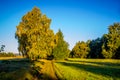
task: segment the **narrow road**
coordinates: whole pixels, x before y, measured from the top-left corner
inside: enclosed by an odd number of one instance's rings
[[[55,72],[53,68],[52,61],[48,60],[43,60],[44,64],[42,67],[42,70],[41,71],[43,75],[42,76],[43,80],[58,80],[57,75],[56,77]]]

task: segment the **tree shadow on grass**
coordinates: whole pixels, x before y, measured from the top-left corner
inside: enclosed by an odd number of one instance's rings
[[[32,62],[28,59],[24,58],[20,58],[18,59],[14,59],[0,60],[0,80],[37,80],[41,78],[41,75],[38,70],[40,70],[40,67],[35,67],[33,63],[34,62]]]
[[[65,66],[74,67],[78,69],[83,70],[94,73],[95,74],[106,76],[108,76],[114,78],[120,78],[119,74],[120,76],[120,67],[119,69],[115,68],[107,67],[108,68],[105,67],[97,66],[86,64],[88,65],[84,64],[75,63],[65,62],[56,62],[59,63]]]
[[[36,62],[32,61],[32,63],[29,59],[23,58],[17,58],[19,59],[14,59],[0,60],[0,80],[57,80],[57,78],[55,78],[48,74],[44,73],[43,74],[41,70],[42,68],[41,66],[45,65],[44,64],[44,62],[42,61],[34,61]]]
[[[23,58],[23,59],[18,58],[20,59],[10,59],[4,60],[0,60],[0,72],[10,72],[15,71],[19,69],[24,68],[28,69],[31,65],[31,62],[27,59]]]

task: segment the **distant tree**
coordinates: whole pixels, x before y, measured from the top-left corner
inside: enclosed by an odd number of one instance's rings
[[[50,25],[51,21],[48,17],[47,19],[47,16],[42,14],[40,10],[36,7],[34,7],[31,12],[29,12],[25,15],[22,17],[22,20],[17,27],[17,30],[15,35],[16,39],[18,39],[19,46],[18,49],[20,53],[22,53],[23,56],[26,56],[32,60],[34,60],[40,58],[45,58],[50,55],[51,55],[52,51],[54,47],[54,40],[53,36],[54,38],[54,34],[53,32],[50,28]]]
[[[117,55],[120,55],[119,53],[120,41],[120,23],[114,23],[114,24],[109,26],[109,30],[108,34],[103,35],[103,40],[104,42],[102,46],[102,53],[105,58],[117,58]]]
[[[97,39],[90,41],[89,45],[90,49],[90,54],[89,52],[88,58],[103,58],[103,55],[101,54],[102,50],[102,45],[103,43],[101,38],[97,38]]]
[[[70,54],[72,57],[81,58],[86,58],[89,53],[90,49],[88,44],[83,41],[79,42],[81,41],[77,42],[76,44],[72,50]]]
[[[55,59],[64,59],[68,57],[69,53],[69,49],[68,48],[69,44],[64,40],[64,38],[63,34],[61,30],[60,30],[56,33],[54,43],[55,41],[56,46],[53,50],[53,55]]]
[[[0,52],[4,51],[5,45],[1,45]]]
[[[0,57],[15,57],[15,54],[11,52],[5,53],[7,52],[1,52],[0,55]]]

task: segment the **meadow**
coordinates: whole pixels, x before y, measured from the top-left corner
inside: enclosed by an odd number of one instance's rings
[[[30,60],[22,57],[13,57],[7,58],[7,57],[5,58],[0,58],[0,80],[120,80],[120,60],[112,59],[89,59],[69,58],[66,60],[50,60],[40,59],[36,61],[28,61]]]
[[[21,57],[21,56],[17,57],[0,57],[0,80],[57,80],[57,78],[54,71],[53,67],[52,62],[51,60],[40,59],[36,61],[30,61],[29,59]]]
[[[120,80],[120,60],[106,59],[69,59],[66,61],[58,61],[54,63],[56,73],[59,78],[63,80]]]
[[[41,61],[40,63],[39,61],[39,65],[35,65],[37,64],[34,62],[32,62],[28,59],[21,57],[1,57],[0,60],[0,80],[39,80],[41,76],[40,75],[39,70],[40,72],[40,65],[42,65]]]

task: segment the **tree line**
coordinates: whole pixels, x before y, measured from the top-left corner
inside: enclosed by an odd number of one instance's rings
[[[15,57],[16,55],[14,53],[10,52],[4,52],[5,45],[1,45],[0,50],[0,57]]]
[[[69,49],[69,44],[64,40],[64,36],[61,30],[59,29],[57,33],[55,34],[53,30],[51,29],[50,28],[51,19],[50,19],[45,15],[42,14],[39,8],[35,7],[32,10],[22,17],[22,19],[18,26],[16,26],[17,30],[16,29],[15,37],[18,41],[19,45],[18,47],[19,53],[20,53],[24,56],[32,60],[43,59],[64,59],[69,57],[76,58],[120,58],[119,51],[120,53],[120,23],[115,23],[115,24],[110,26],[109,28],[109,32],[108,34],[104,34],[102,38],[98,38],[94,40],[89,40],[86,42],[82,41],[77,42],[71,52]]]
[[[74,58],[72,57],[87,58],[99,58],[114,59],[120,59],[120,23],[114,23],[114,24],[109,26],[108,31],[108,33],[103,35],[101,38],[98,38],[94,40],[88,40],[87,42],[81,41],[80,43],[80,41],[76,43],[76,44],[72,50],[69,56],[70,57]]]
[[[0,57],[14,57],[17,56],[13,53],[11,52],[5,53],[7,52],[0,52]]]

